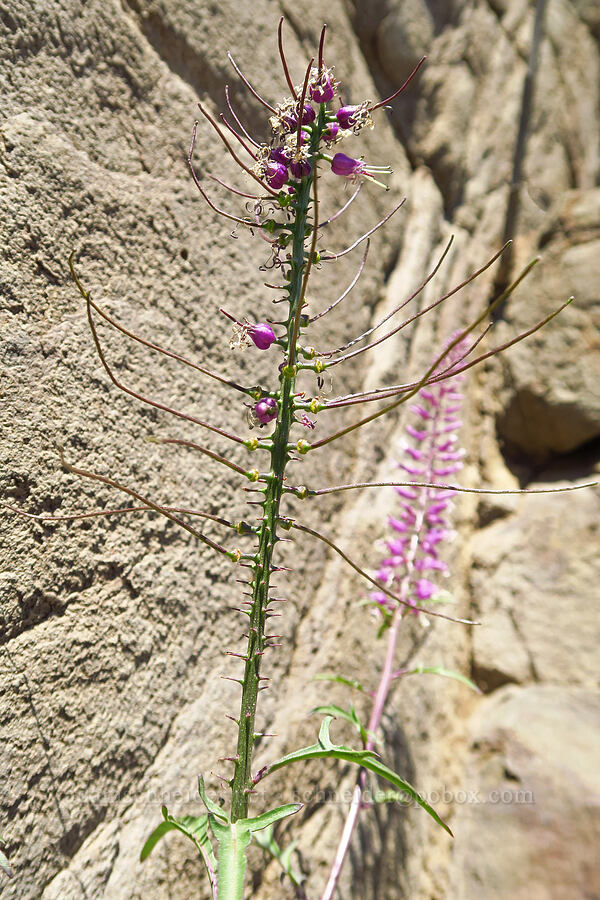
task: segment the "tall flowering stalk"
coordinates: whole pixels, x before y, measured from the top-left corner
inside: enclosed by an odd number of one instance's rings
[[[370,598],[383,618],[388,633],[385,657],[366,732],[365,748],[372,751],[390,689],[395,679],[407,672],[395,669],[394,663],[400,626],[405,615],[418,614],[423,601],[434,601],[440,587],[430,578],[449,575],[448,565],[440,556],[440,547],[454,535],[450,527],[449,515],[455,490],[447,486],[447,480],[461,470],[464,451],[457,446],[459,429],[462,423],[458,417],[463,397],[458,387],[464,376],[456,373],[446,381],[419,390],[419,402],[409,407],[415,421],[407,423],[403,457],[396,465],[408,478],[416,482],[412,485],[399,485],[394,488],[401,499],[399,516],[389,515],[389,525],[394,535],[385,541],[386,555],[381,562],[377,574],[377,580],[400,598],[402,603],[380,590],[371,592]],[[332,900],[362,804],[362,797],[366,779],[366,770],[361,768],[327,886],[321,900]],[[458,343],[448,360],[452,367],[467,348]],[[418,481],[427,486],[418,487]]]
[[[209,195],[192,162],[199,123],[194,126],[188,160],[193,181],[211,210],[265,240],[276,283],[264,282],[286,311],[282,322],[238,320],[222,308],[221,312],[235,324],[231,346],[273,355],[272,383],[247,386],[137,335],[107,314],[92,298],[69,259],[72,275],[84,301],[93,340],[101,363],[115,387],[142,403],[196,426],[200,433],[257,455],[258,463],[241,465],[228,459],[226,452],[175,437],[152,437],[158,443],[199,453],[251,483],[257,519],[237,522],[195,508],[177,508],[104,475],[74,466],[61,457],[65,470],[126,493],[134,505],[59,516],[31,516],[38,519],[69,520],[147,511],[158,512],[250,575],[241,609],[246,625],[244,652],[227,652],[243,666],[236,679],[242,691],[238,715],[233,719],[237,733],[229,777],[221,776],[232,792],[230,803],[222,807],[211,800],[200,777],[199,790],[207,812],[197,817],[175,817],[163,808],[163,820],[142,849],[143,860],[167,831],[178,830],[191,839],[204,861],[217,900],[240,900],[243,895],[246,849],[253,837],[278,860],[302,897],[301,879],[273,839],[270,826],[299,809],[294,802],[250,816],[249,802],[258,784],[272,772],[296,762],[322,758],[342,759],[379,775],[415,801],[449,833],[448,827],[407,781],[383,764],[373,751],[371,742],[357,750],[331,742],[329,714],[323,721],[317,741],[253,772],[258,700],[269,679],[264,676],[265,657],[278,643],[268,624],[275,615],[271,579],[278,568],[276,546],[284,534],[305,534],[322,541],[377,590],[377,603],[389,626],[388,652],[369,730],[375,732],[392,678],[395,637],[405,610],[465,623],[426,604],[434,599],[432,577],[444,567],[436,554],[446,531],[444,520],[450,493],[438,480],[454,473],[460,462],[452,440],[457,376],[495,353],[500,353],[542,327],[570,302],[514,338],[483,353],[476,350],[487,331],[490,312],[506,300],[535,263],[531,263],[496,300],[450,341],[417,380],[327,399],[318,396],[323,372],[369,351],[443,303],[473,281],[499,258],[501,250],[454,288],[423,308],[398,316],[433,279],[450,248],[451,240],[435,267],[393,311],[342,347],[318,351],[304,339],[312,323],[337,308],[357,283],[365,265],[370,236],[396,213],[403,201],[340,253],[330,253],[322,243],[328,227],[350,207],[363,184],[383,186],[390,167],[365,163],[362,157],[332,151],[339,140],[353,139],[376,124],[376,113],[406,88],[425,60],[421,60],[404,84],[386,100],[342,107],[333,70],[324,63],[325,26],[315,58],[310,60],[299,85],[292,80],[283,47],[281,19],[277,41],[288,95],[274,107],[261,97],[229,55],[237,75],[266,111],[265,136],[258,140],[247,132],[225,91],[227,113],[216,118],[199,102],[200,113],[239,167],[245,183],[232,187],[213,174],[210,179],[245,204],[240,213],[227,211]],[[287,463],[325,447],[420,395],[419,427],[411,427],[410,461],[402,464],[406,478],[398,482],[339,485],[313,488],[287,481]],[[101,343],[100,322],[154,352],[165,355],[240,395],[240,427],[248,420],[261,430],[248,438],[129,388],[113,370]],[[299,522],[293,513],[295,501],[391,483],[403,492],[404,506],[378,580],[374,578],[328,536]],[[318,264],[333,263],[364,243],[366,248],[356,276],[339,297],[319,312],[307,309],[307,286]],[[319,179],[327,175],[358,186],[341,209],[325,219],[320,215]],[[377,407],[344,427],[308,441],[320,414],[375,403]],[[204,518],[251,545],[229,547],[206,536],[197,523]],[[296,389],[301,371],[314,375],[315,396]]]

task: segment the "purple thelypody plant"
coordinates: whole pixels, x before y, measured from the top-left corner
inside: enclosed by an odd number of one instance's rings
[[[394,488],[402,499],[400,515],[388,517],[394,536],[384,541],[388,553],[377,571],[377,580],[386,589],[371,592],[370,598],[383,618],[384,629],[388,630],[386,653],[365,736],[365,749],[372,750],[391,686],[395,679],[409,673],[405,670],[394,671],[394,660],[401,620],[412,608],[417,615],[421,601],[435,602],[440,593],[438,586],[425,576],[430,573],[448,575],[448,566],[439,556],[440,545],[454,535],[447,520],[455,490],[447,486],[446,479],[456,474],[462,466],[463,449],[457,449],[457,433],[461,425],[458,415],[463,397],[458,388],[464,378],[463,374],[452,374],[453,367],[459,364],[468,348],[464,341],[454,344],[455,334],[445,346],[451,348],[446,361],[447,379],[420,390],[418,395],[420,402],[411,405],[410,410],[416,418],[416,425],[409,422],[406,426],[407,439],[404,446],[404,458],[396,465],[412,483],[422,483],[423,487],[400,484]],[[363,769],[359,774],[345,824],[322,900],[332,900],[362,804],[367,772]]]
[[[333,175],[353,181],[392,171],[386,166],[375,167],[340,152],[333,157],[322,151],[345,134],[350,138],[373,125],[372,113],[388,104],[412,81],[424,59],[395,93],[376,104],[366,100],[356,106],[338,106],[338,84],[324,60],[325,26],[321,33],[316,67],[309,61],[301,86],[293,83],[283,50],[281,18],[277,35],[283,72],[291,95],[273,107],[252,87],[229,54],[233,67],[254,98],[268,110],[269,131],[262,144],[247,133],[224,91],[233,126],[222,113],[219,123],[200,102],[198,108],[256,192],[227,185],[216,175],[209,176],[237,198],[245,198],[247,215],[235,215],[212,202],[192,164],[198,122],[193,129],[188,161],[194,183],[211,210],[269,242],[272,252],[268,267],[277,270],[277,283],[264,282],[281,295],[272,302],[288,304],[285,318],[277,323],[278,336],[269,321],[252,323],[221,310],[237,326],[231,347],[246,345],[277,354],[270,383],[245,385],[139,336],[108,315],[84,287],[69,257],[71,273],[83,298],[94,343],[105,372],[118,389],[150,407],[187,422],[224,445],[258,454],[257,466],[248,467],[207,446],[174,437],[151,437],[152,441],[201,454],[246,480],[259,516],[251,522],[236,522],[204,510],[168,506],[109,477],[69,465],[61,454],[64,470],[121,491],[137,505],[62,516],[32,516],[38,519],[66,520],[149,511],[162,515],[216,553],[242,567],[247,589],[237,611],[245,617],[244,644],[226,652],[244,671],[226,677],[240,687],[239,719],[227,714],[238,730],[234,751],[222,760],[232,765],[231,777],[219,776],[231,791],[230,804],[219,805],[209,798],[200,777],[199,789],[206,811],[199,816],[174,817],[163,807],[163,819],[141,850],[143,860],[166,832],[175,829],[188,836],[204,859],[213,890],[220,900],[241,900],[244,890],[245,850],[254,837],[282,865],[300,897],[305,898],[301,879],[290,864],[290,855],[264,834],[271,824],[297,812],[301,804],[290,803],[252,815],[250,807],[258,784],[276,770],[300,761],[322,758],[341,759],[361,767],[359,781],[324,900],[332,898],[360,803],[366,769],[374,772],[418,804],[451,835],[449,827],[406,780],[386,766],[373,751],[373,740],[392,680],[404,673],[395,672],[393,662],[396,636],[405,613],[469,623],[423,605],[437,598],[436,576],[446,572],[437,550],[449,533],[447,522],[452,492],[443,480],[460,468],[461,452],[455,448],[460,373],[528,336],[550,321],[568,302],[525,332],[477,356],[474,352],[487,332],[488,315],[512,293],[534,263],[529,266],[437,355],[431,366],[414,381],[359,391],[329,400],[321,396],[323,372],[371,350],[466,287],[496,261],[502,250],[450,291],[413,312],[376,339],[363,342],[414,300],[434,277],[449,250],[451,239],[438,263],[413,292],[382,319],[343,346],[319,352],[303,340],[306,330],[339,305],[357,283],[365,264],[370,237],[400,209],[402,202],[343,250],[333,253],[322,244],[327,227],[348,209],[360,189],[336,212],[324,220],[320,213],[320,180],[328,176],[319,163],[329,161]],[[331,743],[331,715],[327,712],[316,744],[297,750],[254,771],[255,742],[267,735],[257,729],[258,696],[268,687],[264,656],[280,645],[270,626],[284,597],[273,595],[272,575],[283,570],[278,555],[281,532],[308,535],[324,543],[376,589],[375,601],[388,631],[387,651],[368,729],[361,728],[362,750]],[[377,581],[328,537],[287,512],[287,503],[350,490],[379,487],[385,483],[347,484],[314,488],[290,483],[288,466],[396,410],[420,394],[414,409],[419,425],[408,425],[407,459],[399,465],[408,478],[392,484],[404,499],[400,515],[391,521],[394,532]],[[151,350],[166,356],[244,396],[248,422],[273,428],[247,438],[236,433],[236,426],[221,427],[130,388],[113,371],[104,351],[98,321]],[[318,265],[334,263],[366,241],[366,250],[357,275],[340,296],[319,312],[313,312],[313,289],[309,311],[307,286]],[[385,404],[310,441],[297,437],[297,427],[311,437],[318,415],[335,419],[336,411],[379,402]],[[245,550],[220,544],[187,519],[205,520],[254,543]],[[314,397],[298,387],[300,375],[317,383]]]
[[[462,466],[463,450],[457,448],[457,433],[462,423],[457,415],[461,407],[462,395],[458,388],[464,376],[458,373],[447,380],[419,390],[420,402],[411,405],[410,410],[416,418],[416,425],[411,423],[406,426],[407,440],[404,447],[404,459],[396,464],[409,479],[426,483],[431,486],[423,488],[401,486],[394,489],[402,499],[400,515],[389,517],[389,524],[395,535],[384,542],[388,553],[381,563],[377,575],[377,580],[402,596],[417,608],[420,601],[429,600],[439,593],[440,587],[427,576],[447,576],[449,567],[439,554],[440,545],[454,536],[448,521],[454,491],[443,486]],[[375,590],[370,596],[388,615],[394,612],[397,605],[388,595]],[[448,360],[452,365],[467,348],[458,344]]]

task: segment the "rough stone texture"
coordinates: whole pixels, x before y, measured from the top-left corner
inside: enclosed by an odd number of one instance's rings
[[[504,361],[506,390],[498,420],[498,432],[507,444],[538,460],[556,453],[567,453],[600,436],[600,248],[600,189],[567,191],[560,200],[539,241],[545,264],[533,273],[529,285],[528,306],[541,318],[552,311],[552,297],[574,295],[576,300],[561,328],[544,330],[531,341],[528,348],[518,347]],[[509,311],[510,327],[525,328],[525,312],[515,303]]]
[[[506,687],[482,703],[469,728],[470,751],[466,769],[463,796],[457,795],[456,825],[464,836],[453,871],[448,895],[459,900],[472,897],[476,883],[490,900],[507,898],[541,900],[577,897],[592,900],[600,896],[600,866],[589,845],[600,838],[600,781],[598,769],[589,762],[600,753],[600,706],[598,694],[584,689],[532,685],[521,689]]]
[[[600,682],[600,660],[597,650],[600,639],[600,622],[592,604],[600,573],[598,522],[600,514],[599,495],[591,491],[574,494],[569,500],[569,521],[565,523],[564,512],[552,496],[521,497],[515,513],[482,529],[472,542],[473,564],[471,579],[475,613],[485,623],[473,633],[473,670],[480,685],[488,691],[510,681],[521,683],[533,680],[546,683],[581,685],[593,689]]]
[[[71,249],[87,288],[128,328],[247,383],[268,377],[268,360],[251,353],[232,358],[217,307],[259,319],[270,309],[256,268],[265,260],[265,246],[240,234],[237,242],[194,193],[183,161],[199,96],[213,111],[222,108],[224,81],[250,129],[260,134],[263,109],[238,87],[225,55],[229,48],[269,101],[282,90],[274,36],[279,15],[287,16],[286,43],[295,78],[314,52],[324,10],[315,0],[253,2],[12,0],[0,12],[0,228],[1,490],[7,501],[38,514],[119,505],[115,492],[61,472],[56,452],[164,500],[247,516],[236,480],[184,450],[166,452],[143,439],[152,434],[197,438],[196,431],[117,393],[100,368],[66,262]],[[236,674],[220,650],[238,647],[236,571],[154,516],[108,519],[69,525],[32,523],[2,512],[0,551],[1,832],[18,875],[2,889],[9,900],[121,900],[204,897],[201,867],[183,839],[165,840],[142,867],[138,852],[163,803],[180,812],[199,810],[194,777],[231,752],[232,733],[221,712],[236,713],[237,690],[219,674]],[[382,728],[390,763],[432,798],[455,830],[454,844],[421,811],[385,806],[365,816],[343,876],[342,895],[376,900],[535,897],[574,900],[599,896],[598,877],[591,867],[597,847],[597,706],[598,494],[590,492],[542,497],[463,497],[457,511],[461,540],[454,549],[456,607],[485,622],[471,633],[453,624],[407,625],[397,658],[471,671],[487,695],[481,701],[460,685],[432,676],[405,680],[394,693]],[[525,0],[333,1],[327,8],[329,54],[350,102],[391,92],[424,52],[430,58],[421,76],[356,151],[395,167],[392,195],[365,189],[330,241],[340,248],[406,193],[407,204],[374,243],[362,286],[314,331],[317,347],[338,346],[398,304],[435,266],[451,231],[456,238],[444,266],[424,293],[424,306],[484,263],[501,244],[534,14]],[[577,301],[534,340],[471,376],[465,413],[468,483],[510,488],[586,480],[598,468],[600,91],[599,18],[595,2],[549,0],[519,197],[513,272],[539,251],[544,258],[481,346],[486,351],[546,315],[573,292]],[[309,682],[318,671],[338,671],[374,683],[380,651],[368,613],[359,607],[365,586],[319,546],[298,541],[282,627],[284,648],[268,660],[274,688],[263,695],[263,725],[280,736],[262,747],[256,764],[314,739],[318,721],[306,713],[322,699],[347,702],[347,691]],[[492,269],[458,296],[356,365],[335,371],[332,393],[402,380],[420,372],[441,339],[486,306],[496,277]],[[192,374],[101,329],[111,362],[127,384],[209,421],[246,431],[240,400]],[[313,896],[319,896],[343,821],[344,804],[322,800],[353,785],[353,772],[325,767],[308,771],[302,789],[314,793],[293,826]],[[389,475],[400,426],[394,417],[304,464],[302,480],[311,485]],[[393,498],[373,493],[297,509],[369,565]],[[533,784],[535,805],[461,804],[459,791],[502,788]],[[239,184],[236,169],[202,125],[196,151],[198,169]],[[252,897],[285,897],[276,869],[252,854]],[[325,271],[315,306],[331,301],[353,276],[357,261],[348,259]],[[297,772],[272,783],[279,800],[289,799]],[[331,210],[344,194],[332,185],[323,197]]]

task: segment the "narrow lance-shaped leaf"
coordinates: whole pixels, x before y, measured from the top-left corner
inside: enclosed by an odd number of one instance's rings
[[[343,745],[334,745],[329,736],[329,730],[332,719],[329,715],[323,721],[317,743],[293,752],[268,766],[257,778],[257,782],[269,774],[295,762],[321,758],[336,758],[355,764],[370,771],[383,778],[406,794],[420,806],[449,834],[453,836],[452,832],[448,826],[435,811],[419,794],[414,787],[392,770],[385,766],[372,751],[362,750],[354,750]]]
[[[444,677],[456,680],[467,686],[477,693],[481,693],[479,687],[470,679],[466,676],[458,672],[439,666],[425,666],[419,665],[412,669],[402,673],[402,675],[427,674],[435,674]]]
[[[273,831],[273,825],[268,827],[256,833],[255,838],[257,844],[274,859],[278,862],[282,869],[297,889],[298,896],[305,897],[304,893],[301,886],[305,878],[302,873],[296,870],[292,863],[292,855],[297,845],[297,841],[291,841],[283,850],[274,838]]]

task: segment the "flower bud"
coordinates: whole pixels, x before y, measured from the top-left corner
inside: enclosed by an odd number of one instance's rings
[[[302,124],[309,124],[313,122],[316,118],[316,114],[314,109],[310,104],[305,104],[303,108]]]
[[[265,425],[277,417],[277,402],[272,398],[266,397],[257,402],[254,408],[254,412],[260,425]]]
[[[247,333],[257,348],[261,350],[267,350],[276,339],[275,333],[270,325],[266,323],[259,323],[247,327]]]

